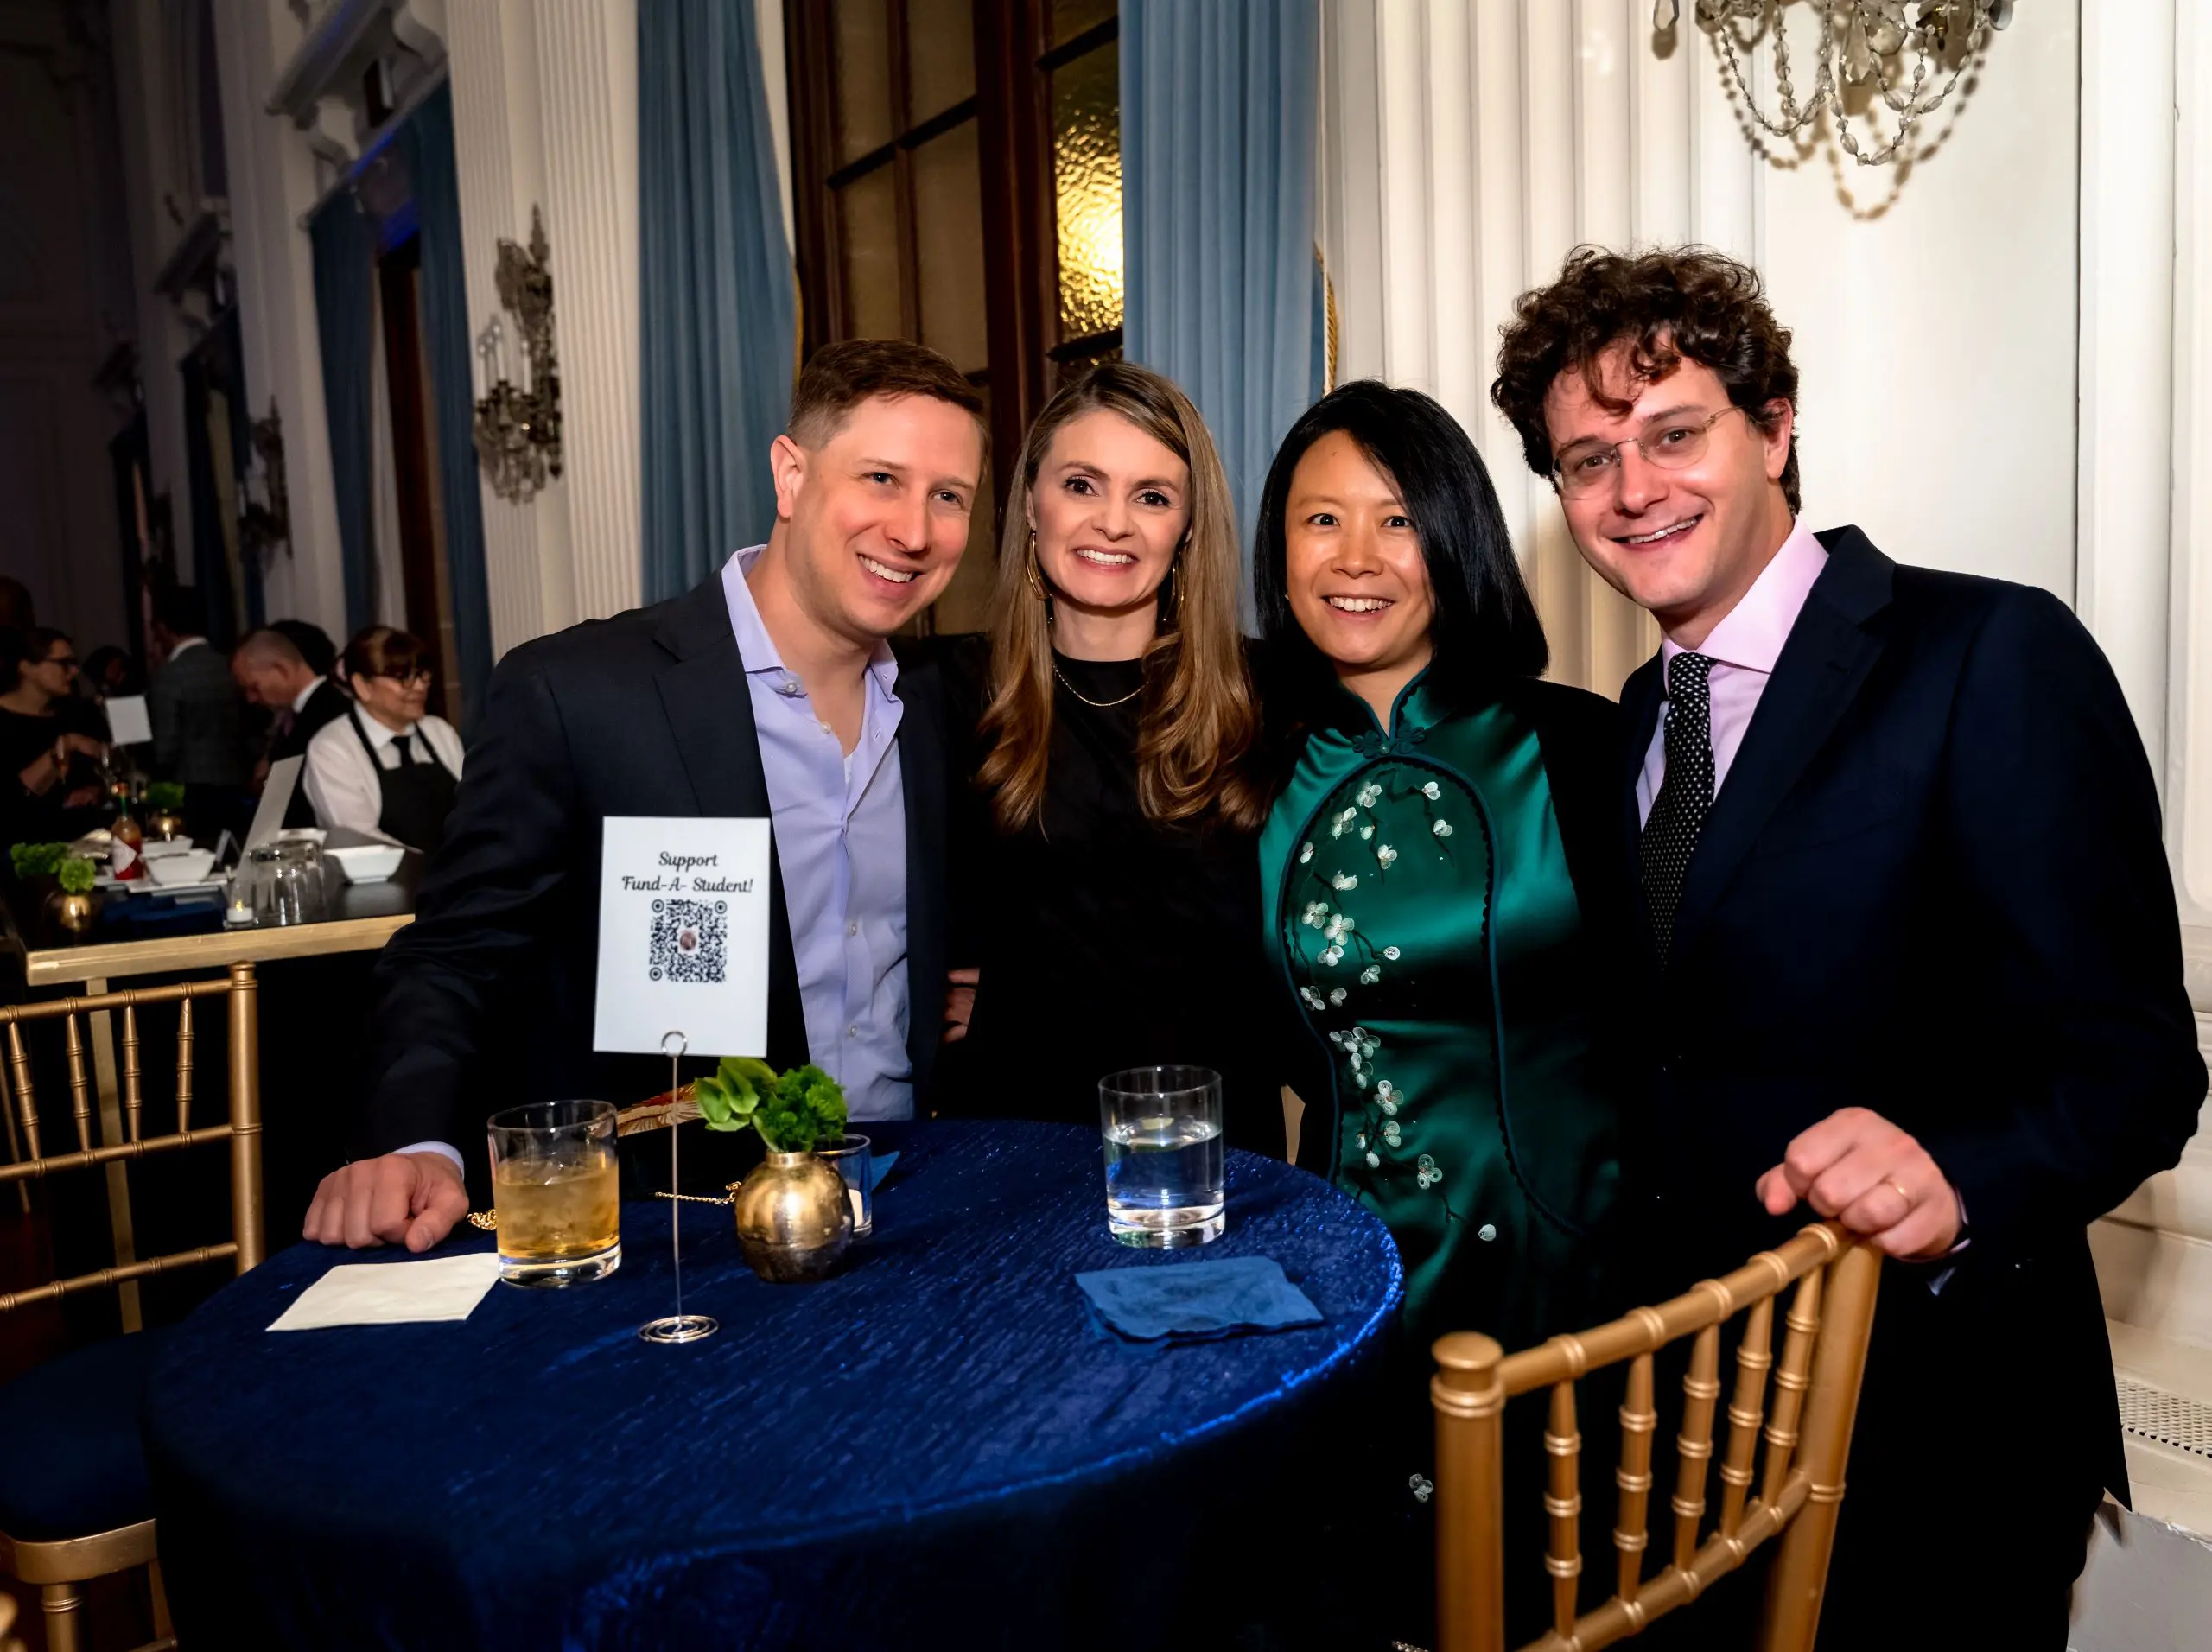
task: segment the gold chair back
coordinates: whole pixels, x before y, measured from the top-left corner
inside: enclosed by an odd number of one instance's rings
[[[227,1258],[241,1274],[264,1258],[257,982],[252,964],[240,963],[224,977],[0,1008],[0,1108],[10,1116],[11,1162],[0,1166],[0,1181],[18,1185],[78,1170],[127,1166],[137,1160],[206,1143],[227,1142],[231,1159],[232,1241],[137,1260],[121,1260],[114,1266],[0,1295],[0,1312]],[[145,1006],[177,1004],[175,1128],[163,1134],[143,1134],[144,1090],[137,1012]],[[61,1021],[74,1147],[50,1153],[45,1149],[25,1029],[36,1022]],[[193,1125],[195,1002],[211,997],[226,997],[230,1039],[227,1116],[219,1123]],[[121,1016],[121,1140],[93,1141],[94,1079],[84,1018],[101,1015]],[[128,1197],[111,1179],[109,1198]]]
[[[1490,1337],[1455,1332],[1435,1343],[1438,1652],[1503,1652],[1503,1407],[1515,1397],[1548,1388],[1547,1514],[1554,1626],[1525,1652],[1590,1652],[1640,1631],[1740,1566],[1760,1544],[1780,1534],[1765,1609],[1762,1652],[1810,1652],[1816,1632],[1879,1278],[1881,1256],[1832,1223],[1807,1227],[1784,1245],[1665,1303],[1508,1357]],[[1589,1613],[1578,1611],[1581,1556],[1577,1379],[1625,1363],[1612,1596]],[[1694,1337],[1685,1376],[1669,1564],[1644,1576],[1656,1414],[1654,1353],[1663,1346]],[[1719,1397],[1721,1325],[1743,1314],[1717,1516],[1708,1523],[1707,1490]],[[1771,1347],[1775,1301],[1794,1283],[1779,1365]]]

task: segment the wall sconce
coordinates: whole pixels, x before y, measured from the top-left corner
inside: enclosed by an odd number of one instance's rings
[[[274,548],[281,543],[288,557],[292,554],[289,519],[289,493],[281,417],[273,396],[267,417],[249,425],[250,453],[238,504],[241,549],[261,558],[264,566]]]
[[[507,238],[498,241],[495,280],[501,307],[516,321],[528,370],[528,390],[520,390],[512,383],[505,330],[496,315],[477,339],[476,353],[484,365],[488,392],[474,404],[474,438],[481,467],[499,497],[524,504],[563,471],[559,377],[554,340],[553,283],[548,263],[550,250],[539,208],[533,207],[531,239],[527,251]]]

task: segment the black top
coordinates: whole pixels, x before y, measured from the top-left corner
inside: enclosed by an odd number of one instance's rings
[[[966,637],[951,645],[946,670],[957,760],[954,850],[955,966],[974,964],[982,973],[969,1036],[950,1054],[939,1095],[940,1111],[1097,1125],[1097,1081],[1115,1071],[1150,1064],[1203,1065],[1223,1074],[1228,1132],[1233,1141],[1281,1128],[1277,1085],[1256,1032],[1264,1001],[1256,838],[1217,824],[1162,825],[1146,819],[1137,798],[1136,763],[1142,666],[1054,657],[1058,671],[1046,793],[1039,816],[1018,834],[1002,833],[974,778],[987,749],[976,733],[988,697],[988,643]]]
[[[37,717],[0,707],[0,853],[15,842],[67,841],[102,823],[105,812],[98,806],[70,810],[63,801],[72,791],[96,783],[99,778],[95,760],[81,753],[72,754],[67,774],[43,794],[30,794],[19,778],[66,733],[84,734],[105,740],[106,728],[98,710],[82,702],[66,700],[54,706],[51,715]]]

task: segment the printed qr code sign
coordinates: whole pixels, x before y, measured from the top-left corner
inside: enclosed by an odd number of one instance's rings
[[[717,985],[725,981],[727,971],[727,902],[656,899],[652,904],[648,949],[648,974],[651,981]]]

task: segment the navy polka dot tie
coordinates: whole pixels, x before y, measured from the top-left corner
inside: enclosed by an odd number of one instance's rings
[[[1709,674],[1715,662],[1712,658],[1688,651],[1676,654],[1668,667],[1669,699],[1664,733],[1665,775],[1642,833],[1639,858],[1658,955],[1662,963],[1669,960],[1678,905],[1687,869],[1715,794],[1715,766],[1710,736]]]

